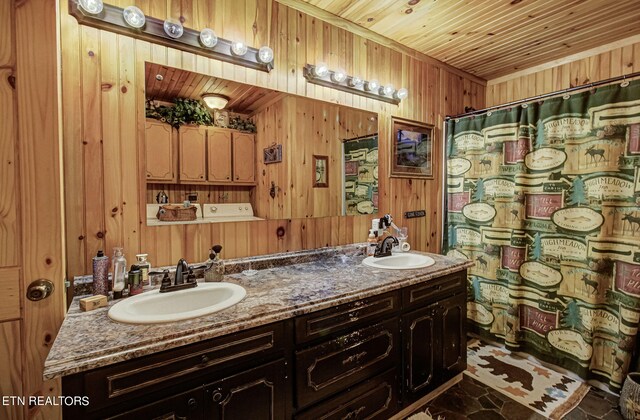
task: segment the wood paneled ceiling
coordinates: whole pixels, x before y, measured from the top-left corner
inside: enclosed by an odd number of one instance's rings
[[[225,109],[234,112],[244,114],[250,114],[268,104],[273,102],[283,94],[277,91],[227,80],[153,63],[145,63],[145,90],[147,99],[171,102],[176,98],[187,98],[200,100],[203,94],[212,93],[225,96],[230,99]],[[160,75],[162,80],[158,80],[157,75]]]
[[[488,80],[632,36],[640,33],[640,1],[635,0],[405,0],[297,0],[303,1],[455,67]]]

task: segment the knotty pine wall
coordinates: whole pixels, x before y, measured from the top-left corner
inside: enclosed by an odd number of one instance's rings
[[[298,219],[276,219],[260,222],[158,227],[146,227],[143,222],[146,192],[139,180],[144,180],[140,141],[144,133],[144,62],[149,61],[379,113],[380,125],[380,150],[388,151],[390,143],[390,117],[394,115],[435,125],[434,170],[438,175],[434,180],[388,179],[388,154],[381,152],[380,171],[380,212],[393,214],[409,229],[410,241],[415,249],[437,252],[440,248],[441,202],[441,126],[444,115],[463,112],[464,106],[484,107],[485,89],[483,82],[437,63],[398,52],[270,0],[135,0],[110,0],[121,7],[134,3],[147,14],[161,19],[182,16],[185,26],[197,29],[212,27],[220,37],[243,40],[254,46],[269,44],[275,51],[275,69],[269,74],[226,63],[104,31],[78,25],[76,20],[67,14],[67,3],[63,0],[61,22],[63,102],[64,167],[68,272],[70,276],[91,272],[91,257],[101,248],[110,254],[113,246],[123,245],[130,261],[137,252],[148,252],[153,265],[174,264],[181,256],[190,261],[206,260],[206,251],[214,242],[224,245],[223,257],[227,258],[350,243],[365,240],[370,221],[369,216]],[[410,95],[400,107],[306,83],[302,75],[303,64],[320,62],[345,68],[347,72],[410,88]],[[428,217],[402,221],[403,211],[426,208]],[[279,238],[275,232],[280,225],[285,228],[285,235]]]
[[[254,193],[255,211],[257,216],[272,219],[306,218],[334,216],[342,213],[342,140],[378,133],[378,120],[376,114],[321,101],[289,95],[259,112],[254,117],[257,129],[256,139],[257,145],[257,186]],[[328,188],[313,188],[315,171],[313,155],[329,157],[328,180]],[[265,165],[262,150],[275,142],[282,145],[283,153],[283,162]],[[276,196],[272,199],[269,194],[272,181],[276,187]]]
[[[546,68],[527,74],[502,77],[496,81],[488,81],[486,101],[487,106],[498,105],[512,101],[568,88],[640,71],[640,42],[629,45],[611,48],[610,50],[587,56],[559,65],[550,65]]]

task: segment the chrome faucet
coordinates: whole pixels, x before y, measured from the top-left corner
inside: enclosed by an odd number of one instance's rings
[[[398,239],[394,236],[391,235],[386,237],[377,245],[373,256],[376,258],[390,256],[392,255],[392,249],[394,245],[399,245]]]

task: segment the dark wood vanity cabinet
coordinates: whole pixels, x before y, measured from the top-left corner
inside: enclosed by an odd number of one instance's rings
[[[466,369],[466,295],[461,293],[441,300],[425,307],[403,315],[404,351],[405,403],[413,402],[457,375]]]
[[[89,396],[89,406],[63,407],[64,418],[163,419],[297,419],[387,419],[403,407],[425,395],[466,369],[466,270],[411,286],[274,323],[65,377],[63,381],[63,395]]]

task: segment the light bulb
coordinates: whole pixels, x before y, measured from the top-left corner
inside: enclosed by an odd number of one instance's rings
[[[172,19],[165,20],[163,25],[165,33],[170,37],[175,39],[179,38],[183,35],[184,29],[182,25],[178,20]]]
[[[380,88],[380,92],[379,93],[386,96],[392,96],[392,95],[395,91],[394,85],[388,84],[383,87]]]
[[[213,30],[208,28],[204,28],[200,33],[200,41],[204,46],[208,48],[212,48],[216,45],[218,41],[218,37],[217,36]]]
[[[91,14],[98,14],[102,12],[103,8],[103,1],[101,0],[79,0],[79,5],[81,9]]]
[[[395,96],[397,99],[401,100],[405,99],[408,95],[408,90],[405,88],[401,88],[396,91]]]
[[[138,7],[134,6],[127,6],[123,11],[123,15],[124,19],[128,25],[134,28],[142,28],[145,24],[146,19],[144,14]]]
[[[379,88],[379,84],[377,80],[374,79],[367,82],[366,83],[366,89],[369,91],[374,91],[378,89]]]
[[[231,50],[234,54],[238,56],[242,56],[246,53],[248,49],[247,45],[242,42],[233,42],[231,45]]]
[[[321,78],[325,77],[329,73],[329,69],[325,63],[319,63],[314,67],[313,72],[315,76]]]
[[[364,83],[364,82],[360,77],[356,76],[351,76],[351,77],[349,80],[349,85],[353,87],[360,88]]]
[[[334,71],[331,77],[334,82],[341,83],[347,78],[347,75],[345,71],[341,69],[339,69]]]
[[[262,46],[259,50],[257,56],[259,61],[263,63],[267,64],[273,61],[274,55],[273,51],[270,47],[266,46]]]

